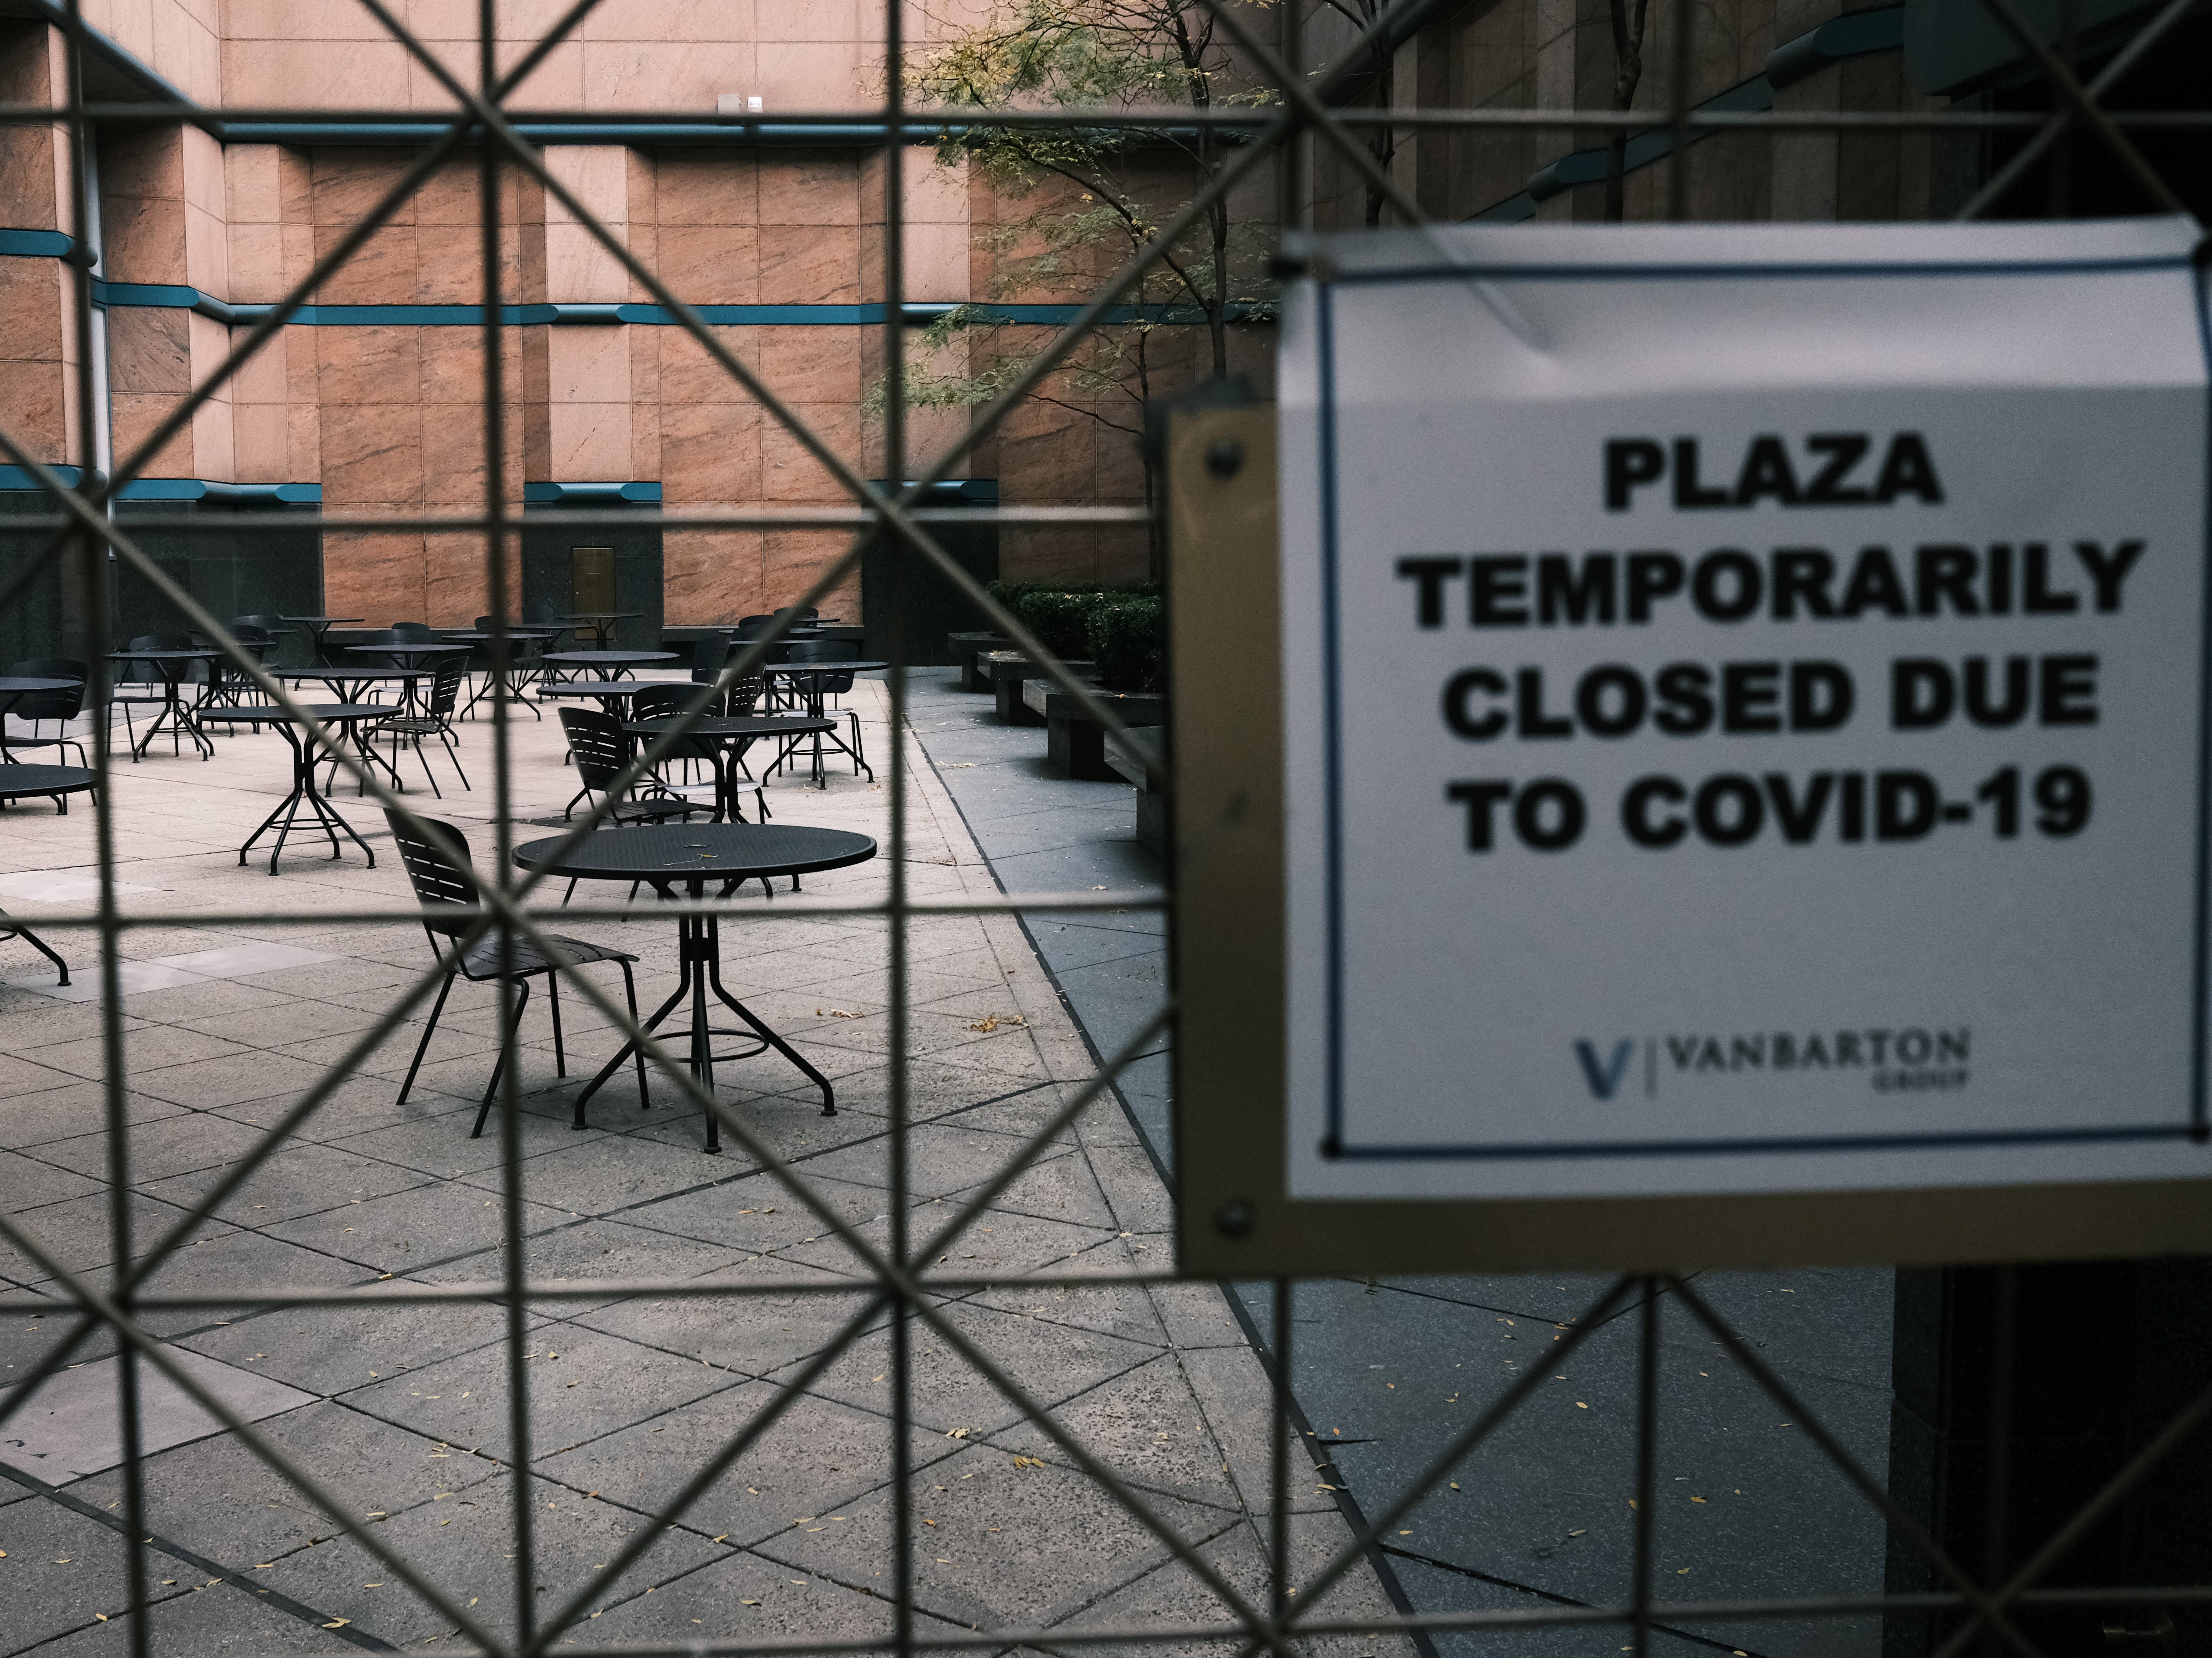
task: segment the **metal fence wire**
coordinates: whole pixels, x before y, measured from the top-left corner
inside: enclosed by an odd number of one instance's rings
[[[480,908],[460,947],[489,940],[508,965],[545,943],[548,918],[624,918],[626,905],[548,907],[542,877],[516,869],[507,714],[514,690],[505,619],[518,612],[508,555],[520,519],[505,490],[507,434],[501,178],[518,173],[541,189],[851,496],[850,510],[624,513],[625,525],[850,530],[851,544],[763,637],[739,647],[721,674],[724,689],[768,661],[799,610],[838,586],[872,548],[890,548],[888,893],[880,900],[699,901],[653,913],[710,913],[738,927],[775,914],[876,917],[885,925],[890,989],[888,1234],[878,1242],[858,1227],[586,976],[562,968],[561,981],[616,1031],[640,1040],[664,1087],[719,1119],[720,1132],[866,1268],[862,1303],[581,1588],[553,1606],[535,1594],[539,1506],[526,1361],[533,1309],[629,1297],[727,1299],[809,1293],[807,1286],[692,1278],[534,1280],[527,1276],[519,1066],[506,1065],[498,1103],[503,1275],[495,1280],[333,1290],[241,1283],[198,1294],[149,1293],[151,1277],[425,1004],[441,974],[425,971],[186,1212],[151,1242],[134,1236],[120,956],[125,932],[180,921],[260,926],[419,919],[422,911],[132,913],[116,884],[117,830],[109,791],[94,794],[112,1259],[105,1277],[70,1270],[35,1229],[0,1211],[0,1236],[55,1287],[51,1297],[4,1298],[67,1327],[0,1404],[0,1427],[103,1332],[120,1343],[121,1495],[129,1615],[117,1620],[135,1658],[153,1651],[142,1398],[151,1372],[207,1412],[341,1534],[436,1611],[454,1633],[444,1649],[532,1658],[563,1653],[894,1652],[1210,1646],[1288,1656],[1346,1637],[1425,1649],[1447,1635],[1516,1644],[1604,1629],[1642,1658],[1658,1625],[1726,1650],[1698,1630],[1768,1625],[1786,1647],[1810,1621],[1937,1614],[1936,1658],[1974,1649],[2036,1657],[2025,1614],[2212,1606],[2212,1586],[2050,1587],[2067,1555],[2212,1416],[2212,1387],[2200,1393],[2027,1559],[1954,1559],[1689,1279],[1623,1277],[1561,1328],[1559,1363],[1614,1318],[1635,1321],[1638,1369],[1633,1481],[1638,1497],[1625,1597],[1611,1604],[1346,1616],[1332,1594],[1533,1396],[1550,1364],[1537,1366],[1490,1401],[1400,1489],[1370,1511],[1317,1570],[1294,1561],[1290,1499],[1330,1454],[1297,1420],[1291,1382],[1296,1284],[1273,1284],[1265,1343],[1272,1396],[1272,1498],[1255,1515],[1268,1557],[1267,1592],[1230,1578],[946,1315],[945,1297],[1017,1284],[1026,1291],[1176,1282],[1173,1273],[945,1275],[927,1270],[1174,1020],[1169,1003],[927,1236],[915,1229],[908,1144],[914,1062],[908,1042],[915,925],[948,914],[1021,915],[1168,908],[1126,893],[910,893],[904,855],[913,790],[904,745],[912,645],[900,629],[907,584],[945,583],[1110,733],[1127,735],[1111,708],[948,555],[925,501],[1206,214],[1272,167],[1282,228],[1310,223],[1308,179],[1317,146],[1396,219],[1431,222],[1366,136],[1439,131],[1607,133],[1665,125],[1675,141],[1666,160],[1666,210],[1688,216],[1691,139],[1707,131],[1953,131],[2008,146],[1959,216],[1987,214],[2058,145],[2097,145],[2149,203],[2184,211],[2169,181],[2143,158],[2136,137],[2212,126],[2197,110],[2112,112],[2104,100],[2193,13],[2196,0],[2168,0],[2087,82],[2012,0],[1982,0],[2041,74],[2048,111],[1766,112],[1693,107],[1694,0],[1674,0],[1665,114],[1619,109],[1376,108],[1346,91],[1384,43],[1434,10],[1426,0],[1334,9],[1350,39],[1326,62],[1308,52],[1314,13],[1297,4],[1201,0],[1265,98],[1207,107],[910,108],[907,8],[881,9],[885,71],[875,108],[777,116],[792,127],[872,122],[882,137],[882,363],[888,385],[902,386],[914,324],[906,300],[902,176],[911,149],[951,125],[1124,129],[1209,126],[1237,139],[1206,186],[1148,236],[953,444],[911,468],[907,414],[898,396],[884,408],[880,486],[866,478],[551,170],[515,126],[508,101],[600,1],[579,0],[503,71],[497,64],[495,0],[478,0],[472,76],[451,68],[384,0],[359,0],[454,107],[436,140],[107,477],[88,468],[77,488],[0,419],[0,453],[35,478],[54,507],[51,539],[0,581],[0,606],[49,569],[74,563],[104,680],[112,581],[127,569],[215,642],[228,668],[322,740],[327,734],[292,691],[174,580],[110,513],[117,495],[434,171],[472,153],[478,184],[485,493],[480,513],[366,518],[288,516],[282,528],[353,529],[372,523],[478,537],[494,634],[495,854],[473,877]],[[160,1316],[209,1309],[497,1307],[503,1318],[511,1480],[512,1637],[501,1634],[283,1447],[235,1412],[155,1333]],[[748,1639],[708,1629],[681,1643],[593,1644],[590,1610],[793,1402],[873,1328],[887,1328],[891,1545],[876,1593],[890,1612],[886,1632],[867,1638]],[[917,1627],[912,1396],[920,1332],[981,1376],[1231,1612],[1225,1621],[963,1631]],[[1704,1333],[1798,1427],[1941,1587],[1926,1594],[1696,1600],[1660,1592],[1653,1550],[1662,1318]],[[0,119],[67,127],[75,222],[92,222],[89,140],[95,125],[192,122],[211,113],[188,105],[93,103],[81,0],[66,0],[67,101],[0,107]],[[96,418],[89,265],[74,283],[74,395],[83,434]],[[1000,524],[1131,522],[1127,508],[985,509]],[[326,746],[366,794],[417,826],[409,799],[332,739]],[[422,111],[215,111],[223,117],[422,124]],[[653,740],[623,774],[639,780],[681,744],[691,715]],[[561,840],[565,848],[599,829],[623,786],[606,789]],[[251,513],[195,516],[193,527],[255,535],[275,526]],[[112,775],[109,721],[93,732],[94,770]],[[501,1026],[515,1043],[512,982],[499,981]],[[611,522],[586,512],[544,520],[562,528]],[[606,112],[562,112],[573,123],[620,119]]]

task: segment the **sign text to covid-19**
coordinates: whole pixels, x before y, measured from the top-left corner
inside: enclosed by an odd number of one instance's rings
[[[1419,554],[1395,562],[1418,629],[1475,629],[1483,654],[1445,679],[1437,704],[1444,727],[1468,745],[1613,743],[1648,732],[1677,739],[1815,738],[1875,724],[1895,734],[1959,729],[1999,732],[2096,726],[2100,718],[2100,656],[2093,650],[1898,650],[1870,684],[1820,649],[1829,629],[1937,622],[1954,645],[1959,623],[2118,616],[2148,543],[2124,534],[2014,541],[1918,538],[1906,523],[1888,541],[1822,545],[1809,512],[1807,534],[1785,545]],[[1584,841],[1600,809],[1638,847],[1919,843],[1948,826],[1975,827],[2001,841],[2079,835],[2094,810],[2092,780],[2075,764],[2021,765],[1994,750],[1987,768],[1946,779],[1914,767],[1759,768],[1752,761],[1640,775],[1598,810],[1571,777],[1537,774],[1461,777],[1446,783],[1444,799],[1462,814],[1468,850],[1562,853]],[[1599,488],[1610,513],[1649,501],[1703,515],[1772,504],[1788,508],[1943,507],[1944,488],[1923,434],[1757,436],[1733,464],[1717,466],[1696,438],[1614,438],[1604,443]],[[1802,653],[1606,662],[1565,674],[1515,656],[1510,643],[1546,629],[1637,629],[1680,617],[1724,629],[1754,619],[1805,627]]]

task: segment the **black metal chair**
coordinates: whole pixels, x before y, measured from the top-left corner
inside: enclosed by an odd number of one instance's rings
[[[787,659],[793,664],[853,661],[860,659],[860,646],[851,641],[799,641],[790,646]],[[853,689],[855,676],[850,672],[824,676],[816,682],[806,697],[810,702],[815,700],[815,692],[823,698],[841,695]],[[866,766],[859,719],[856,710],[843,708],[840,710],[848,722],[855,776]],[[794,695],[799,689],[793,682]]]
[[[692,651],[690,678],[696,684],[711,684],[719,677],[731,652],[731,641],[724,635],[718,633],[704,636],[695,641]]]
[[[434,635],[428,625],[417,623],[398,622],[389,624],[388,630],[395,642],[416,643],[434,642]]]
[[[29,737],[10,736],[6,742],[9,750],[76,749],[80,766],[88,764],[82,742],[68,737],[62,728],[51,737],[40,735],[38,726],[46,720],[55,720],[64,726],[82,713],[88,665],[76,659],[33,659],[14,663],[8,671],[11,675],[27,677],[68,678],[79,682],[72,689],[29,694],[17,700],[11,711],[14,718],[32,724]]]
[[[241,706],[250,689],[256,702],[263,700],[258,689],[235,664],[224,658],[210,664],[210,678],[206,701],[211,706]],[[229,630],[232,636],[252,657],[257,665],[266,668],[276,645],[276,636],[267,629],[241,618],[234,620]],[[257,723],[251,727],[257,734],[261,728]]]
[[[550,956],[524,938],[514,939],[508,969],[501,972],[501,939],[492,932],[463,951],[458,942],[477,919],[472,861],[465,838],[454,825],[436,820],[410,820],[387,808],[386,815],[418,901],[425,909],[447,913],[422,922],[434,954],[445,969],[445,979],[396,1103],[405,1102],[456,977],[477,982],[507,978],[518,991],[513,1017],[470,1137],[481,1136],[526,1005],[530,979],[544,974],[555,1036],[557,1074],[566,1078],[565,1051],[557,996],[557,969],[610,961],[621,967],[631,1022],[637,1018],[632,954],[550,935]],[[642,1050],[636,1056],[641,1103],[651,1105]],[[576,1106],[574,1127],[586,1127],[581,1100]]]
[[[611,789],[634,756],[630,738],[614,718],[597,710],[562,708],[558,713],[582,786],[564,809],[564,818],[572,817],[574,805]],[[633,786],[630,793],[616,800],[604,820],[617,825],[659,823],[672,817],[686,822],[694,812],[712,817],[714,806],[676,794],[658,780],[648,776]],[[572,878],[562,901],[565,905],[572,896],[577,882]],[[635,897],[638,884],[633,883],[629,894]]]
[[[657,719],[689,713],[707,699],[698,684],[664,683],[637,691],[630,700],[630,717],[634,721]],[[684,766],[683,780],[688,784],[696,781],[696,768],[703,763],[712,774],[715,758],[711,746],[687,738],[676,744],[663,758],[663,764],[676,761]],[[708,706],[704,711],[711,715],[720,713],[719,706]]]
[[[424,714],[405,715],[383,721],[377,728],[377,736],[390,735],[392,741],[392,766],[396,772],[402,742],[410,743],[437,798],[443,797],[422,750],[422,738],[435,736],[443,744],[465,789],[471,788],[459,762],[452,728],[467,668],[466,656],[459,653],[437,659],[432,668],[432,683]]]
[[[30,929],[10,916],[3,910],[0,910],[0,939],[20,937],[56,965],[59,974],[58,987],[66,987],[71,983],[66,962]]]
[[[121,662],[110,701],[112,705],[122,707],[126,720],[126,735],[135,763],[137,757],[134,728],[130,710],[132,706],[153,706],[158,709],[167,705],[167,677],[157,664],[143,661]],[[188,650],[196,648],[196,642],[189,634],[171,633],[133,636],[127,646],[130,650]],[[180,738],[173,729],[173,751],[180,752]],[[149,687],[152,694],[129,692],[125,687]]]

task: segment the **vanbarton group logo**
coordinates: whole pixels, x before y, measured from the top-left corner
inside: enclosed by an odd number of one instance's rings
[[[1615,1099],[1628,1079],[1640,1048],[1643,1093],[1656,1097],[1662,1078],[1686,1083],[1774,1072],[1864,1072],[1873,1090],[1883,1093],[1950,1092],[1969,1085],[1972,1027],[1916,1026],[1846,1028],[1806,1032],[1684,1033],[1611,1039],[1576,1038],[1571,1048],[1591,1097],[1604,1102]]]

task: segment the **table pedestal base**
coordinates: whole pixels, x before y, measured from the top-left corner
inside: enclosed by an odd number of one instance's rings
[[[133,745],[131,752],[134,764],[144,756],[155,737],[165,728],[169,730],[173,742],[173,753],[181,752],[176,739],[179,732],[190,737],[203,761],[213,758],[214,750],[178,693],[177,685],[168,685],[161,709],[142,738]]]
[[[367,854],[369,866],[374,868],[374,851],[315,786],[314,771],[319,761],[289,726],[277,726],[295,755],[291,791],[240,848],[239,863],[243,867],[252,846],[273,828],[278,830],[269,867],[272,877],[277,873],[283,847],[303,810],[331,841],[333,861],[342,857],[343,847],[338,836],[340,831]]]
[[[641,1029],[648,1035],[655,1031],[690,997],[691,1004],[689,1068],[703,1091],[713,1096],[714,1062],[752,1058],[772,1048],[785,1057],[822,1091],[824,1116],[836,1115],[832,1083],[726,989],[720,977],[718,920],[714,917],[685,916],[679,920],[682,976],[678,988],[644,1023]],[[594,1092],[629,1060],[638,1046],[627,1043],[599,1072],[576,1098],[572,1127],[586,1127],[585,1106]],[[713,1028],[709,1025],[709,993],[741,1018],[748,1029]],[[755,1047],[717,1056],[711,1052],[713,1037],[734,1036],[753,1041]],[[708,1111],[706,1151],[720,1151],[718,1117]]]

